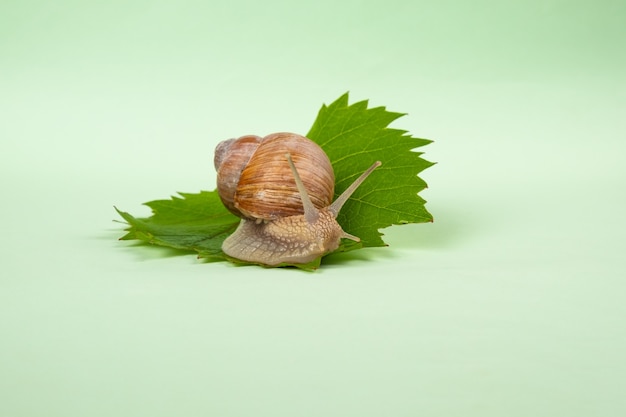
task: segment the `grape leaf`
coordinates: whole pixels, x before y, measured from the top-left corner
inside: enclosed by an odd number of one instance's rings
[[[138,219],[127,213],[116,209],[119,214],[130,226],[127,230],[127,234],[119,240],[129,240],[138,239],[149,243],[172,248],[196,251],[201,257],[217,260],[225,259],[221,246],[224,239],[235,230],[239,222],[239,218],[230,213],[223,205],[217,193],[203,191],[197,194],[187,193],[179,193],[181,197],[174,196],[169,200],[155,200],[144,204],[152,209],[153,214],[150,218]]]
[[[347,92],[329,106],[323,105],[307,137],[316,142],[324,149],[332,163],[336,179],[335,198],[375,161],[382,161],[382,166],[376,169],[346,203],[338,217],[338,221],[346,232],[360,237],[361,243],[344,239],[336,252],[352,250],[362,247],[385,246],[380,229],[396,224],[431,222],[433,217],[424,207],[425,201],[416,194],[426,188],[426,183],[416,175],[433,164],[421,158],[422,153],[412,150],[428,144],[430,140],[412,137],[403,130],[388,128],[389,124],[405,114],[386,111],[385,107],[367,108],[368,102],[362,101],[349,105]],[[224,208],[216,191],[202,191],[198,193],[180,193],[168,200],[155,200],[144,204],[151,208],[153,213],[150,218],[137,218],[128,213],[115,209],[128,225],[127,232],[120,240],[138,240],[152,244],[195,252],[201,257],[211,261],[228,260],[236,264],[250,264],[226,256],[221,250],[222,241],[236,229],[240,220]],[[320,266],[320,258],[308,264],[282,264],[278,266],[295,266],[309,271]]]
[[[376,169],[356,191],[345,205],[338,217],[338,221],[344,230],[360,238],[363,246],[385,246],[379,229],[398,224],[432,222],[434,217],[424,208],[425,201],[417,194],[428,186],[417,174],[434,164],[421,158],[422,153],[411,152],[412,149],[426,145],[433,141],[408,136],[406,131],[386,127],[391,123],[405,114],[390,112],[383,107],[367,108],[368,101],[362,101],[348,106],[348,94],[346,93],[330,105],[322,107],[314,124],[307,136],[321,146],[330,158],[336,177],[335,197],[340,194],[364,171],[375,161],[382,161],[382,166]]]

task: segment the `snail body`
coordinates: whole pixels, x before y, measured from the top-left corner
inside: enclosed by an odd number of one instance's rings
[[[221,142],[216,149],[215,164],[218,174],[218,192],[225,206],[232,212],[242,218],[238,227],[223,243],[222,249],[226,255],[249,262],[270,265],[307,263],[338,248],[341,238],[359,241],[358,237],[346,233],[337,222],[336,218],[342,206],[365,179],[381,162],[376,162],[353,183],[333,203],[334,187],[334,174],[329,159],[319,146],[305,137],[291,133],[276,133],[262,138],[255,136],[246,136]]]
[[[258,223],[250,220],[242,219],[237,230],[224,241],[222,249],[228,256],[246,261],[270,265],[277,265],[282,263],[297,264],[302,264],[310,262],[320,256],[337,248],[342,237],[348,237],[339,226],[334,217],[328,210],[322,210],[320,214],[318,220],[311,223],[307,222],[304,215],[298,215],[281,218],[267,223]]]

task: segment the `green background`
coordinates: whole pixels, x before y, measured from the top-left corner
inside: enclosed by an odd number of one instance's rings
[[[622,1],[319,1],[313,2],[101,1],[8,1],[0,3],[0,259],[0,415],[9,417],[62,416],[618,416],[626,415],[626,268],[624,239],[626,96],[626,4]],[[220,139],[281,131],[307,133],[322,103],[329,103],[348,90],[352,101],[370,99],[370,104],[409,114],[392,125],[436,141],[422,150],[437,165],[422,173],[430,188],[422,193],[436,222],[386,229],[387,248],[367,249],[337,258],[316,273],[203,263],[191,255],[115,240],[123,234],[112,205],[137,215],[149,215],[142,202],[215,187],[211,153]]]

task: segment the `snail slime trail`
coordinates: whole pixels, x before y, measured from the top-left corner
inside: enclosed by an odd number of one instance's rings
[[[238,229],[223,242],[222,249],[226,255],[245,261],[273,266],[284,263],[295,264],[307,263],[338,248],[341,237],[359,241],[358,237],[353,236],[343,231],[336,218],[343,205],[371,172],[381,164],[378,160],[352,184],[333,202],[335,179],[331,163],[324,151],[316,143],[298,134],[282,132],[262,137],[250,135],[221,142],[216,148],[214,162],[217,173],[217,189],[223,204],[241,219]]]

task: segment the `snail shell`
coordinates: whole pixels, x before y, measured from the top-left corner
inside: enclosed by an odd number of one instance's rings
[[[302,201],[291,170],[285,159],[285,154],[290,154],[313,205],[319,209],[330,205],[334,194],[334,175],[331,163],[324,151],[315,143],[303,136],[292,133],[281,132],[262,137],[250,135],[221,142],[216,149],[214,163],[217,173],[218,192],[224,205],[237,216],[252,219],[269,221],[304,213]]]

